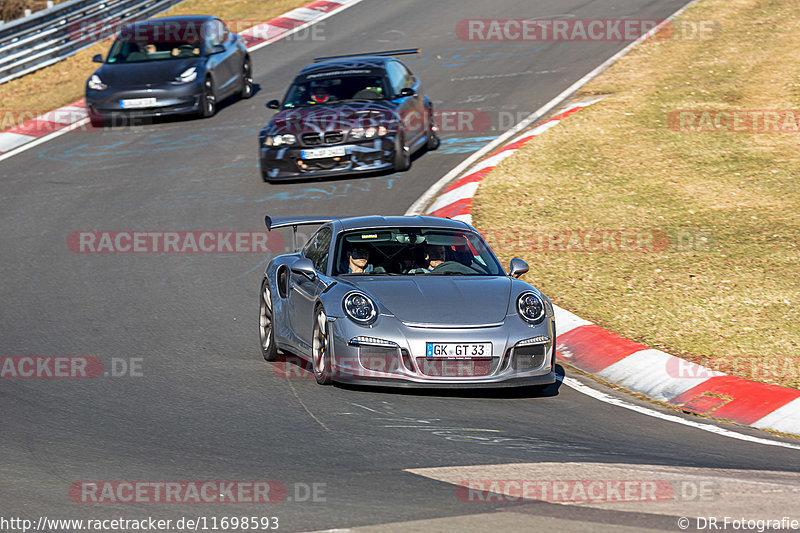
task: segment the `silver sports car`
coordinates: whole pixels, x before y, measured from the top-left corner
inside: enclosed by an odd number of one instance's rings
[[[274,257],[266,268],[260,293],[260,339],[264,359],[274,361],[285,351],[309,360],[318,384],[336,382],[421,387],[496,387],[548,385],[555,382],[555,321],[551,302],[539,290],[517,278],[529,270],[522,259],[512,259],[508,275],[478,232],[467,223],[434,217],[266,217],[267,230],[316,224],[319,228],[299,252]]]

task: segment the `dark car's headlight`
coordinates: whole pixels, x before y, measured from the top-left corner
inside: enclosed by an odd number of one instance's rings
[[[88,81],[88,87],[93,90],[101,91],[106,89],[107,85],[103,83],[101,79],[97,74],[93,74]]]
[[[358,128],[354,128],[349,131],[349,139],[352,140],[373,139],[372,138],[385,136],[388,132],[387,128],[383,126],[377,126],[379,127]]]
[[[193,82],[197,79],[198,73],[196,67],[190,67],[173,80],[173,84],[184,84]]]
[[[519,295],[517,299],[517,309],[521,318],[528,323],[535,324],[541,321],[544,317],[546,313],[545,305],[542,299],[533,292],[527,291]]]
[[[350,319],[359,324],[364,325],[368,325],[374,322],[378,317],[377,307],[373,301],[365,294],[357,291],[353,291],[345,295],[342,303],[344,312]]]
[[[292,134],[284,134],[280,135],[268,135],[265,137],[264,146],[270,147],[271,146],[277,147],[285,145],[292,145],[296,143],[296,136]]]

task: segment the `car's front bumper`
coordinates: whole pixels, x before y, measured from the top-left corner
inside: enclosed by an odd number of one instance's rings
[[[323,146],[307,147],[264,147],[262,137],[259,141],[261,170],[265,180],[299,179],[321,177],[387,170],[393,167],[395,144],[395,136],[387,136],[378,139],[350,142],[339,145],[345,149],[345,156],[314,159],[305,159],[301,156],[304,150],[312,150]]]
[[[183,85],[175,85],[167,84],[150,88],[116,89],[110,87],[102,91],[87,89],[86,94],[87,107],[91,115],[98,117],[153,117],[200,112],[201,107],[202,85],[197,83],[192,83]],[[145,107],[124,108],[121,104],[123,100],[143,99],[141,98],[155,98],[155,104]]]
[[[409,326],[396,320],[388,320],[374,329],[355,325],[346,318],[331,319],[332,347],[332,379],[337,382],[405,387],[463,388],[540,386],[556,383],[555,364],[555,325],[551,316],[537,326],[529,326],[514,316],[509,316],[502,325],[472,328],[454,328]],[[428,342],[443,343],[491,342],[492,346],[491,358],[462,358],[426,357],[426,347]],[[370,337],[392,342],[395,346],[353,345],[354,337]],[[537,338],[536,343],[523,346],[520,342]]]

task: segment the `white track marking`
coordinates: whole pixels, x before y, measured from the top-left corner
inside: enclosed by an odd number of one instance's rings
[[[759,444],[782,447],[791,449],[800,450],[800,445],[772,440],[743,434],[723,428],[686,419],[673,415],[660,412],[650,408],[633,404],[621,399],[614,397],[583,384],[575,378],[563,377],[562,383],[580,393],[606,403],[637,412],[644,415],[695,428],[722,436]]]

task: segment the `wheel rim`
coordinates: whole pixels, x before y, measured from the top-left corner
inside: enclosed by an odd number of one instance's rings
[[[252,92],[253,79],[251,73],[249,62],[245,62],[243,66],[244,91],[248,95]]]
[[[264,284],[262,294],[260,318],[260,328],[262,348],[266,351],[271,347],[272,339],[272,319],[271,294],[268,285]]]
[[[318,376],[323,376],[325,372],[325,362],[328,355],[328,337],[326,333],[327,317],[323,311],[319,311],[317,315],[313,341],[313,348],[314,370]]]
[[[215,97],[213,93],[213,82],[209,77],[205,82],[204,86],[205,90],[205,102],[206,110],[207,114],[212,114],[215,109]]]

